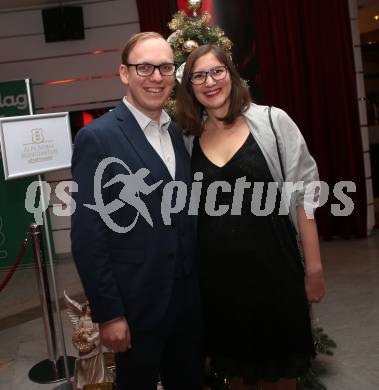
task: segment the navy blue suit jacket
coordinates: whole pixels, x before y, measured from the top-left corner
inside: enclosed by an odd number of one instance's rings
[[[84,288],[90,303],[94,322],[104,322],[120,316],[125,316],[133,330],[149,329],[159,322],[165,313],[169,302],[175,276],[181,266],[181,272],[190,273],[194,266],[195,242],[195,220],[184,211],[179,215],[173,215],[173,222],[169,225],[164,224],[161,214],[162,191],[165,184],[173,180],[166,166],[147,140],[134,117],[122,101],[115,109],[92,122],[78,133],[75,140],[72,167],[73,180],[78,184],[78,192],[72,194],[77,206],[72,218],[71,240],[73,256]],[[95,204],[94,195],[94,175],[99,163],[106,157],[115,157],[124,161],[133,173],[142,168],[147,168],[151,173],[144,179],[147,184],[152,185],[162,179],[162,184],[154,191],[148,195],[140,195],[149,211],[154,224],[152,228],[140,214],[134,229],[124,234],[116,233],[105,224],[97,212],[84,206],[86,204]],[[190,160],[179,131],[172,122],[168,130],[171,137],[176,159],[176,179],[185,182],[189,192],[191,188]],[[136,208],[127,204],[110,215],[114,222],[121,226],[129,226],[136,217]],[[105,205],[119,197],[123,184],[119,183],[101,189]],[[129,174],[121,164],[113,163],[106,168],[103,176],[102,185],[119,174]],[[194,290],[194,299],[197,294]]]

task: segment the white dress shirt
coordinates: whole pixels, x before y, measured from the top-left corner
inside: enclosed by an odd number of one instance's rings
[[[127,107],[131,112],[140,126],[148,141],[160,157],[166,166],[173,179],[175,178],[175,173],[176,167],[174,150],[168,128],[171,120],[168,114],[163,109],[159,121],[159,122],[153,120],[135,107],[124,97],[123,101]]]

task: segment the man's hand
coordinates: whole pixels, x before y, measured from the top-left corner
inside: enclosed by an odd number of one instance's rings
[[[131,339],[129,327],[126,319],[122,317],[122,318],[117,319],[106,322],[99,325],[100,334],[100,338],[103,345],[113,352],[125,352],[131,348]]]

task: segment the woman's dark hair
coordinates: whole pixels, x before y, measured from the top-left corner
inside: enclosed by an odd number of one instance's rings
[[[182,78],[182,81],[178,91],[176,102],[176,118],[178,123],[186,134],[199,136],[203,130],[203,117],[204,107],[199,103],[194,94],[190,78],[195,62],[201,57],[210,52],[213,53],[218,60],[227,67],[230,75],[231,83],[230,105],[227,114],[222,118],[217,118],[227,124],[233,124],[237,118],[248,108],[251,101],[249,90],[244,84],[239,75],[230,57],[223,49],[218,46],[207,44],[199,47],[192,52],[187,59]]]

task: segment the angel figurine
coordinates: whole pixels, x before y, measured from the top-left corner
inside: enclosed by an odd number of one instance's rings
[[[90,307],[88,301],[82,305],[68,297],[64,290],[64,297],[68,315],[74,329],[72,340],[74,346],[80,354],[75,363],[74,378],[76,390],[82,390],[85,385],[99,383],[112,382],[112,376],[105,364],[104,357],[100,343],[99,330],[98,324],[92,322]]]

